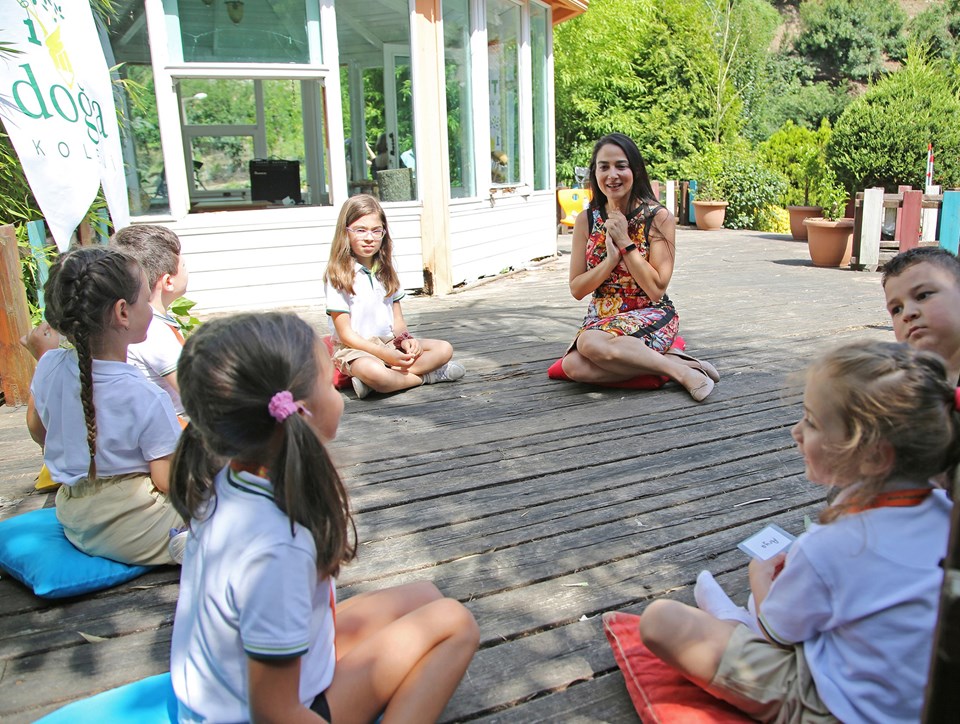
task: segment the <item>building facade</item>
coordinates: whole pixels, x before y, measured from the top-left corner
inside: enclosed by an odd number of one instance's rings
[[[587,10],[585,0],[122,0],[119,18],[107,27],[103,41],[123,87],[124,150],[133,222],[166,224],[180,236],[191,273],[190,295],[206,311],[323,303],[322,277],[339,208],[348,196],[369,192],[383,199],[395,244],[395,259],[404,287],[443,295],[458,285],[555,252],[552,26]]]

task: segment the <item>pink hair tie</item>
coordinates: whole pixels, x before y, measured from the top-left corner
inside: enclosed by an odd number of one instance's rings
[[[271,399],[268,406],[269,413],[277,422],[282,423],[291,415],[297,412],[299,408],[298,404],[294,402],[292,392],[285,390],[276,393]]]
[[[955,394],[954,406],[955,410],[960,411],[960,387],[956,387]]]

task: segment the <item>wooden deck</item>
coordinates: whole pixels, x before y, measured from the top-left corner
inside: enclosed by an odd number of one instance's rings
[[[724,378],[707,402],[698,405],[674,385],[652,393],[605,389],[549,380],[544,371],[565,349],[586,307],[568,295],[566,257],[440,299],[412,298],[403,305],[415,334],[450,339],[468,370],[465,380],[362,401],[349,394],[334,452],[351,492],[361,542],[360,557],[340,577],[341,596],[425,577],[468,605],[481,625],[481,648],[443,718],[447,721],[518,722],[628,722],[637,720],[603,633],[599,614],[610,609],[637,612],[661,594],[690,601],[697,571],[707,567],[744,600],[746,559],[735,544],[770,520],[798,533],[805,514],[815,514],[824,492],[806,481],[788,430],[800,413],[800,383],[791,378],[820,348],[843,340],[892,337],[877,273],[813,268],[804,243],[757,232],[680,230],[678,268],[670,292],[681,314],[681,329],[691,352],[714,362]],[[111,591],[55,604],[38,600],[6,576],[0,584],[0,720],[28,722],[64,703],[166,669],[179,571],[166,567]],[[0,407],[0,518],[52,503],[51,498],[30,494],[41,459],[23,424],[24,411]],[[327,323],[320,310],[300,310],[319,325]],[[107,639],[88,644],[80,632]]]

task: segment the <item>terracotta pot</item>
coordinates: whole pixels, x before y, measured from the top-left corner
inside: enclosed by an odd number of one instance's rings
[[[845,218],[832,221],[821,218],[809,218],[804,221],[808,232],[808,249],[814,265],[820,267],[844,267],[849,264],[852,253],[852,243],[854,220],[849,218]]]
[[[705,230],[717,230],[723,228],[723,223],[728,202],[724,201],[701,201],[695,200],[693,202],[696,226],[700,229]]]
[[[793,240],[806,240],[808,237],[807,228],[804,223],[805,219],[810,218],[822,217],[822,208],[813,206],[787,206],[790,218],[790,229]]]

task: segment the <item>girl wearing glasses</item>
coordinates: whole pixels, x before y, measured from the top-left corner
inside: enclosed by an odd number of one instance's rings
[[[357,195],[349,199],[341,209],[324,278],[326,289],[326,306],[334,341],[334,363],[341,372],[350,375],[353,388],[359,398],[365,398],[371,391],[390,393],[425,384],[456,381],[463,377],[465,370],[461,364],[451,360],[454,351],[450,343],[442,340],[414,338],[409,332],[399,304],[404,294],[392,262],[392,243],[385,214],[379,202],[370,195]]]

